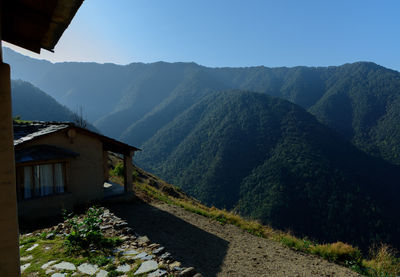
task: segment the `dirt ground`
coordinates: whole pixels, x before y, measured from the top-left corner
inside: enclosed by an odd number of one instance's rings
[[[182,262],[182,266],[193,266],[204,276],[227,276],[231,277],[240,276],[299,276],[303,277],[316,276],[361,276],[346,268],[333,264],[314,256],[293,251],[276,242],[253,236],[232,225],[222,225],[217,222],[186,211],[180,208],[162,203],[145,203],[139,202],[132,204],[117,204],[110,207],[115,214],[128,221],[129,225],[140,235],[147,235],[151,241],[159,243],[164,246],[176,259]]]

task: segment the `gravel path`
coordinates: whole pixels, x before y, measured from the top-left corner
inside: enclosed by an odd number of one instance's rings
[[[232,225],[222,225],[217,222],[186,211],[180,208],[162,203],[137,203],[133,204],[120,204],[110,207],[115,214],[128,221],[129,225],[139,234],[148,236],[150,240],[162,244],[180,262],[194,267],[205,276],[227,276],[231,277],[238,276],[319,276],[361,276],[346,268],[333,264],[314,256],[293,251],[273,241],[253,236]]]

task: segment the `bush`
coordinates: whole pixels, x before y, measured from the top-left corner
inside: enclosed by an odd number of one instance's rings
[[[369,276],[396,276],[400,275],[400,259],[396,258],[396,251],[385,244],[381,244],[380,246],[374,245],[370,251],[371,259],[363,262],[364,266],[368,269]]]
[[[351,245],[341,242],[336,242],[336,243],[316,245],[312,248],[311,252],[320,256],[330,261],[340,263],[353,262],[351,263],[359,264],[361,263],[362,257],[361,251],[357,248],[351,246]]]

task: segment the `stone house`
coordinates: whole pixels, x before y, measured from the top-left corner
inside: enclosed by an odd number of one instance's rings
[[[16,181],[19,218],[33,220],[42,217],[57,215],[64,209],[71,209],[75,206],[97,200],[101,200],[104,196],[104,182],[108,180],[108,152],[118,153],[124,157],[124,166],[125,170],[124,177],[125,184],[124,188],[125,192],[132,192],[132,175],[133,171],[132,158],[135,152],[139,149],[121,142],[86,129],[78,127],[71,123],[47,122],[32,122],[28,123],[14,123],[14,138],[16,173]]]

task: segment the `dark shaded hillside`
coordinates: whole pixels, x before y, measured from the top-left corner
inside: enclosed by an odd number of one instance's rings
[[[396,218],[398,209],[400,168],[371,157],[360,151],[320,123],[311,115],[301,108],[288,102],[257,93],[237,92],[214,93],[204,98],[163,128],[142,146],[144,151],[138,155],[138,162],[148,170],[152,171],[208,204],[227,209],[236,208],[241,214],[260,219],[264,222],[278,228],[288,228],[297,233],[328,241],[342,240],[365,246],[374,241],[386,241],[400,246],[396,234],[400,227]]]
[[[56,100],[31,84],[20,80],[12,80],[11,84],[12,94],[12,108],[13,116],[19,116],[25,120],[52,121],[71,121],[73,118],[73,113],[67,108],[58,103]]]

